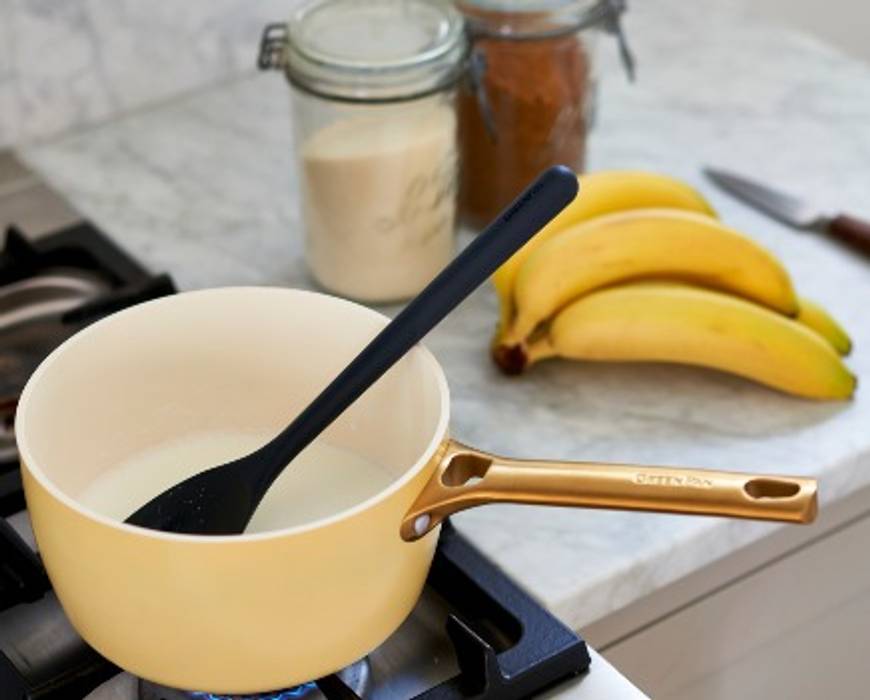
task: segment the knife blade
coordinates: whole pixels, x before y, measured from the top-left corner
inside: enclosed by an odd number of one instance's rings
[[[870,256],[870,222],[845,214],[832,214],[803,199],[739,174],[714,167],[704,167],[704,174],[719,187],[725,191],[766,214],[794,228],[817,231],[828,235],[857,250],[865,255]]]

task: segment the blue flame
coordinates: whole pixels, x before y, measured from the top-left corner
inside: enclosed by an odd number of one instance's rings
[[[303,698],[310,692],[316,689],[316,685],[313,681],[293,688],[280,691],[263,694],[256,694],[240,696],[218,694],[205,692],[193,691],[188,693],[191,698],[195,698],[203,700],[235,700],[235,698],[243,698],[253,700],[291,700],[297,698]]]

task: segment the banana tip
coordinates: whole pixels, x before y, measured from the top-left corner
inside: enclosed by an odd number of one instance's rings
[[[521,345],[509,345],[499,344],[492,347],[492,357],[496,364],[502,371],[505,375],[518,375],[523,371],[528,363],[528,358],[524,349]]]

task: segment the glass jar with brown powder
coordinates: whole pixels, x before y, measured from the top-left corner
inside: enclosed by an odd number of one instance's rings
[[[618,0],[457,0],[457,6],[464,15],[473,44],[469,79],[459,95],[459,135],[462,169],[459,210],[464,223],[477,228],[486,224],[546,167],[561,163],[583,171],[586,148],[586,137],[594,107],[595,83],[593,52],[597,31],[603,28],[617,34],[627,68],[631,71],[631,60],[617,21],[625,5]]]

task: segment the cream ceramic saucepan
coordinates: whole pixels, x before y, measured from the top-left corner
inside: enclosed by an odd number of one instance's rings
[[[174,687],[225,693],[246,693],[286,687],[328,674],[360,658],[392,633],[412,609],[422,589],[435,548],[439,521],[448,513],[494,500],[716,514],[807,522],[815,514],[815,483],[809,479],[764,477],[692,470],[587,464],[513,462],[462,447],[447,437],[449,405],[446,377],[432,355],[422,347],[413,350],[358,401],[323,436],[328,442],[357,452],[393,471],[393,483],[371,498],[337,514],[293,528],[259,534],[209,537],[168,534],[124,525],[89,510],[76,500],[93,480],[130,457],[162,443],[201,431],[274,432],[282,428],[388,320],[359,305],[321,294],[270,288],[231,288],[181,294],[139,305],[92,325],[63,344],[36,370],[21,398],[16,423],[27,502],[39,547],[55,591],[76,630],[103,655],[134,674]]]

